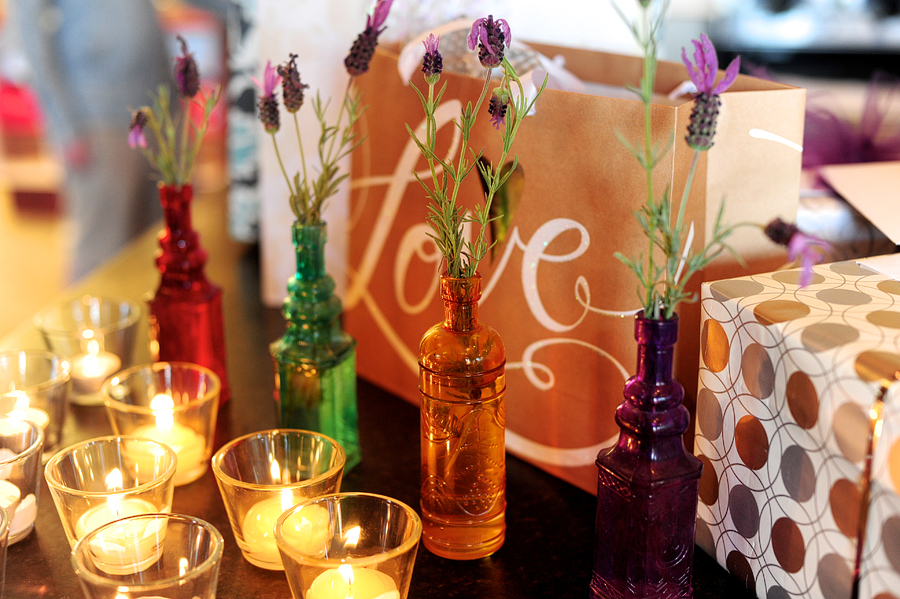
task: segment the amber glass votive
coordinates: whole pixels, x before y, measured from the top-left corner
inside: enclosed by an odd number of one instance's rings
[[[330,437],[314,432],[292,429],[278,429],[249,434],[232,441],[218,450],[212,460],[212,466],[235,538],[244,556],[250,563],[266,569],[279,570],[283,567],[274,536],[275,522],[285,510],[307,499],[339,491],[346,457],[343,447]]]
[[[65,532],[71,546],[91,531],[113,520],[134,515],[171,511],[174,487],[173,482],[176,466],[176,455],[170,447],[149,439],[133,437],[110,436],[92,439],[61,450],[51,457],[45,467],[45,477]]]
[[[220,378],[211,370],[195,364],[179,362],[158,362],[133,367],[119,373],[103,384],[104,405],[115,434],[149,438],[168,445],[173,449],[178,459],[174,482],[178,486],[193,482],[206,472],[212,453],[220,389]]]
[[[407,599],[416,554],[422,531],[422,522],[414,510],[402,502],[380,495],[364,493],[336,493],[298,504],[278,518],[275,529],[275,537],[294,599],[328,599],[334,597],[376,597],[386,599]]]
[[[210,599],[215,597],[223,549],[223,537],[211,524],[198,518],[174,514],[151,514],[131,516],[102,526],[86,535],[76,543],[71,555],[71,562],[87,599],[120,599],[125,597],[192,598]]]

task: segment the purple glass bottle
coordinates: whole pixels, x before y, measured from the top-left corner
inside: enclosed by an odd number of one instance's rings
[[[641,314],[635,318],[635,337],[638,343],[637,374],[628,380],[624,389],[625,400],[617,409],[616,420],[621,430],[617,443],[597,456],[598,486],[593,576],[590,587],[590,598],[690,598],[696,518],[701,462],[685,449],[682,436],[689,423],[689,411],[682,405],[683,388],[672,376],[674,347],[678,332],[678,319],[664,320],[647,319]]]

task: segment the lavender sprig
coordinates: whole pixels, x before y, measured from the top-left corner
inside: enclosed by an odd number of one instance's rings
[[[129,128],[128,141],[131,148],[141,150],[158,171],[165,185],[182,185],[190,183],[196,158],[208,127],[210,116],[221,95],[220,87],[207,96],[200,88],[198,68],[184,38],[178,36],[181,46],[181,55],[176,57],[174,71],[177,89],[181,98],[181,111],[177,119],[173,119],[171,112],[171,99],[169,87],[161,84],[155,95],[151,94],[152,106],[143,106],[133,112]],[[198,126],[190,118],[190,104],[201,106],[203,115]],[[148,128],[153,135],[155,149],[149,145],[145,132]],[[180,136],[175,133],[180,130]]]
[[[652,102],[657,64],[657,37],[670,0],[656,3],[652,0],[641,0],[641,21],[632,24],[620,10],[620,15],[629,26],[644,55],[643,72],[640,88],[636,90],[643,105],[644,119],[644,137],[642,148],[635,147],[620,137],[642,166],[646,174],[647,202],[635,216],[650,245],[646,253],[631,259],[618,252],[614,255],[630,268],[639,280],[639,291],[646,318],[670,320],[678,303],[695,301],[695,295],[684,288],[692,276],[707,266],[725,250],[741,260],[726,242],[736,226],[722,226],[724,201],[715,218],[711,240],[698,252],[686,246],[684,220],[687,203],[701,152],[712,147],[719,104],[718,96],[735,81],[739,67],[739,60],[732,61],[722,81],[717,86],[718,60],[713,45],[705,35],[693,42],[695,49],[693,64],[683,55],[688,74],[698,89],[688,131],[687,140],[694,153],[692,165],[676,212],[668,185],[658,199],[654,191],[653,171],[672,148],[673,140],[663,147],[655,147],[652,142]],[[656,253],[662,253],[662,263],[657,262]]]
[[[776,244],[784,246],[788,249],[788,259],[790,263],[799,265],[801,269],[799,285],[805,287],[811,283],[813,274],[812,269],[813,265],[822,262],[833,250],[831,244],[817,237],[803,233],[797,225],[776,218],[767,224],[763,229],[765,235]]]
[[[446,89],[446,83],[437,93],[435,87],[439,80],[442,61],[439,50],[439,39],[431,34],[424,43],[423,71],[428,88],[427,96],[412,84],[421,101],[425,114],[425,140],[420,140],[408,124],[407,130],[427,160],[431,174],[431,185],[416,176],[430,199],[427,220],[434,232],[429,234],[441,251],[449,277],[474,277],[480,262],[493,245],[486,241],[486,232],[492,219],[490,212],[494,196],[514,171],[518,162],[517,156],[511,168],[503,168],[518,130],[524,118],[531,110],[546,86],[546,78],[533,99],[526,98],[522,84],[514,68],[503,55],[503,45],[508,46],[511,38],[508,24],[502,19],[496,21],[490,16],[474,21],[468,41],[470,50],[479,49],[479,57],[486,69],[483,89],[474,107],[470,101],[454,123],[461,132],[462,141],[457,164],[436,155],[436,126],[435,112]],[[503,76],[498,87],[492,91],[488,109],[492,124],[500,130],[503,146],[499,160],[495,163],[481,159],[483,150],[476,152],[469,147],[471,133],[490,86],[492,70],[497,66],[503,69]],[[485,183],[486,195],[484,203],[475,206],[472,215],[467,215],[457,200],[464,179],[475,169],[476,165]],[[463,237],[463,227],[470,223],[478,226],[474,242]],[[518,93],[512,101],[511,85],[516,85]]]
[[[353,84],[354,78],[368,71],[378,38],[382,32],[393,0],[377,0],[372,13],[367,18],[365,30],[358,36],[344,62],[350,76],[334,125],[328,121],[327,112],[330,100],[323,100],[318,92],[311,103],[320,128],[317,154],[319,165],[318,174],[314,177],[308,176],[304,146],[297,114],[304,103],[307,85],[302,82],[296,64],[297,54],[290,54],[286,63],[274,67],[268,61],[262,83],[255,80],[262,92],[260,99],[260,118],[267,132],[271,135],[279,164],[290,192],[290,206],[298,222],[309,225],[320,223],[329,198],[336,194],[341,184],[349,175],[340,173],[339,162],[351,153],[364,140],[354,133],[355,124],[365,109]],[[297,142],[299,146],[301,169],[291,178],[288,174],[278,148],[276,134],[280,126],[276,89],[280,83],[284,108],[292,114]]]

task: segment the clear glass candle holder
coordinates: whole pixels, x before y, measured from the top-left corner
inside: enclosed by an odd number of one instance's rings
[[[70,386],[69,363],[59,355],[45,350],[35,349],[20,349],[0,352],[0,414],[34,422],[40,426],[44,433],[44,451],[47,455],[58,446],[67,411],[67,402]]]
[[[407,599],[416,554],[422,531],[422,521],[414,510],[402,502],[380,495],[364,493],[338,493],[317,498],[295,506],[278,518],[275,528],[275,537],[294,599],[327,599],[332,597],[394,599]]]
[[[176,455],[169,446],[150,439],[134,437],[109,436],[92,439],[61,450],[51,457],[45,467],[45,477],[65,532],[71,546],[91,531],[109,522],[128,516],[171,511],[176,467]]]
[[[32,422],[12,417],[1,417],[0,422],[0,507],[6,510],[9,518],[8,543],[13,544],[26,537],[33,530],[36,519],[41,481],[40,475],[44,436],[41,427]]]
[[[198,365],[180,362],[158,362],[151,364],[136,366],[121,372],[104,383],[103,388],[104,402],[113,430],[116,434],[149,438],[171,446],[178,458],[174,482],[176,486],[185,485],[196,480],[206,472],[212,454],[220,391],[220,379],[212,370]]]
[[[8,513],[4,508],[0,507],[0,597],[2,597],[5,583],[5,577],[8,540],[10,519]]]
[[[330,437],[314,432],[290,429],[280,429],[253,433],[233,440],[218,450],[212,460],[212,466],[235,538],[245,558],[254,565],[271,570],[282,570],[283,566],[274,537],[275,522],[285,510],[307,499],[339,491],[346,459],[344,448]]]
[[[34,325],[41,333],[48,348],[69,361],[72,386],[70,401],[78,404],[97,405],[104,402],[99,390],[106,379],[131,364],[134,354],[134,342],[141,310],[137,303],[129,299],[114,297],[98,297],[86,295],[77,299],[53,305],[39,312],[34,318]]]
[[[106,378],[131,365],[133,357],[137,327],[141,314],[140,306],[131,299],[85,295],[79,298],[53,305],[34,316],[34,325],[41,333],[48,348],[69,361],[72,384],[71,402],[79,404],[98,405],[102,403],[101,387]]]
[[[178,599],[211,599],[215,597],[223,549],[223,537],[211,524],[198,518],[174,514],[152,514],[131,516],[100,527],[87,534],[76,543],[71,555],[71,562],[87,599],[120,599],[124,597],[136,597]]]

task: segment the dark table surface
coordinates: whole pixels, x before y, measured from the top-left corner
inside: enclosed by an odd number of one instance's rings
[[[507,535],[505,545],[491,557],[463,563],[440,558],[419,547],[409,598],[462,598],[587,597],[592,562],[595,497],[510,455],[507,459]],[[256,248],[230,241],[224,233],[224,213],[219,196],[197,201],[193,220],[211,257],[206,271],[212,280],[223,287],[226,336],[231,401],[219,411],[215,448],[238,436],[275,427],[274,376],[267,345],[281,335],[284,326],[279,311],[264,307],[260,301],[258,259]],[[359,422],[363,461],[345,476],[341,490],[387,494],[418,509],[419,481],[418,408],[362,380],[358,382]],[[14,599],[35,597],[78,598],[83,595],[69,560],[70,549],[45,481],[41,487],[36,528],[27,538],[8,548],[5,597]],[[209,520],[222,534],[226,543],[217,594],[222,599],[291,597],[284,572],[259,569],[243,559],[236,543],[211,469],[199,480],[175,489],[173,511]],[[152,258],[156,249],[155,232],[149,232],[94,274],[66,291],[62,299],[85,293],[126,295],[140,300],[158,281]],[[737,598],[755,596],[700,549],[695,552],[694,596],[700,598]],[[103,406],[71,406],[63,432],[62,446],[112,432]],[[29,323],[25,323],[0,341],[0,347],[42,347],[40,339]],[[144,358],[150,354],[141,346]]]

